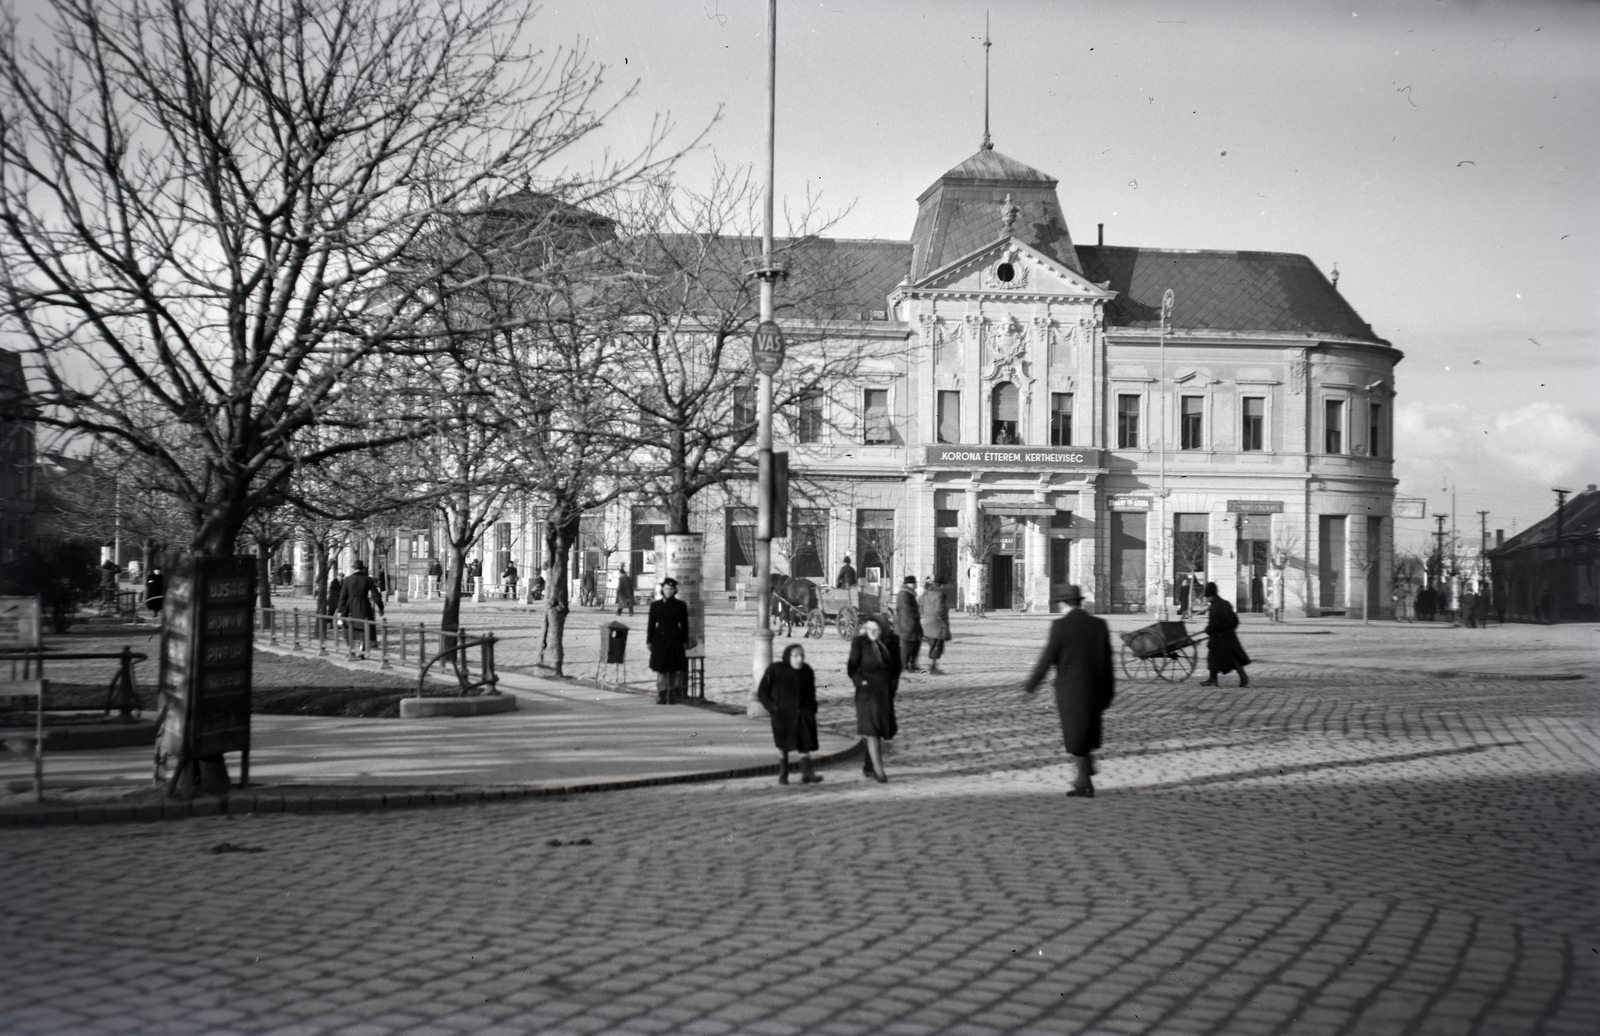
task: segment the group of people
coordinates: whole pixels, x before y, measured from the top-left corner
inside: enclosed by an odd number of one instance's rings
[[[1103,745],[1103,715],[1115,698],[1115,672],[1108,624],[1084,610],[1080,587],[1069,584],[1060,595],[1067,612],[1052,623],[1047,643],[1021,689],[1030,696],[1054,668],[1054,690],[1064,746],[1077,767],[1069,797],[1094,797],[1095,752]],[[883,745],[899,732],[894,704],[902,673],[915,670],[916,649],[907,642],[924,637],[934,641],[929,655],[934,658],[949,635],[946,598],[932,585],[919,602],[914,577],[907,577],[898,598],[892,627],[884,616],[865,616],[851,646],[846,671],[854,687],[856,730],[866,745],[863,773],[881,783],[889,782],[883,763]],[[780,661],[770,666],[759,683],[758,698],[770,715],[775,746],[780,754],[779,783],[789,784],[790,753],[800,754],[803,783],[819,783],[810,754],[818,749],[816,676],[805,660],[804,646],[794,644],[786,648]],[[1208,677],[1202,686],[1218,686],[1218,675],[1237,672],[1241,688],[1250,684],[1245,669],[1251,662],[1237,636],[1238,616],[1213,583],[1206,583],[1203,592],[1207,599]],[[941,636],[928,637],[929,617]]]

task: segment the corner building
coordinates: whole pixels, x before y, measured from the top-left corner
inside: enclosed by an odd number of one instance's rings
[[[1078,582],[1096,612],[1148,613],[1194,584],[1213,580],[1241,611],[1261,611],[1277,583],[1286,614],[1391,615],[1394,370],[1402,355],[1368,326],[1308,258],[1291,254],[1074,245],[1056,195],[1057,180],[988,148],[947,172],[922,194],[911,242],[824,242],[825,247],[862,252],[861,269],[882,283],[861,285],[864,307],[852,333],[875,345],[855,384],[834,387],[812,441],[782,443],[794,473],[816,489],[812,507],[797,507],[792,521],[815,531],[795,574],[831,578],[846,554],[889,586],[908,574],[956,583],[961,601],[993,609],[1053,611],[1062,585]],[[707,586],[735,582],[734,526],[751,501],[732,499],[706,522]],[[1170,288],[1175,299],[1162,360],[1162,297]],[[1158,495],[1163,454],[1168,496]]]

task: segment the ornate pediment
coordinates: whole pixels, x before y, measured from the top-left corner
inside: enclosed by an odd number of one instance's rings
[[[932,292],[992,297],[1023,296],[1061,296],[1079,298],[1112,298],[1116,293],[1092,282],[1048,255],[1012,236],[998,240],[932,273],[917,283],[903,286],[901,290],[913,294]]]

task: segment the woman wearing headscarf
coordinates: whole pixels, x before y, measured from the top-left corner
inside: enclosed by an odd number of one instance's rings
[[[1207,661],[1209,676],[1200,686],[1218,686],[1218,674],[1237,671],[1241,688],[1250,684],[1244,668],[1251,662],[1235,632],[1240,624],[1237,615],[1231,604],[1219,594],[1215,583],[1206,583],[1204,594],[1210,601],[1206,631],[1208,640]]]
[[[868,755],[864,771],[882,784],[888,781],[882,762],[882,741],[892,739],[897,733],[894,699],[900,673],[900,662],[896,648],[884,636],[884,621],[871,615],[862,620],[861,631],[853,640],[846,671],[855,686],[855,701],[858,734],[866,739]]]
[[[789,752],[801,752],[802,782],[818,783],[824,778],[814,773],[810,752],[817,750],[817,704],[814,672],[806,662],[803,645],[791,644],[786,648],[780,661],[769,666],[758,687],[758,699],[770,715],[774,742],[781,755],[778,783],[789,784]]]

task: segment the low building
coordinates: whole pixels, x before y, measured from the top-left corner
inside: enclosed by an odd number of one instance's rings
[[[1535,622],[1600,621],[1600,491],[1592,483],[1556,511],[1487,552],[1491,568],[1495,606],[1506,620]]]

